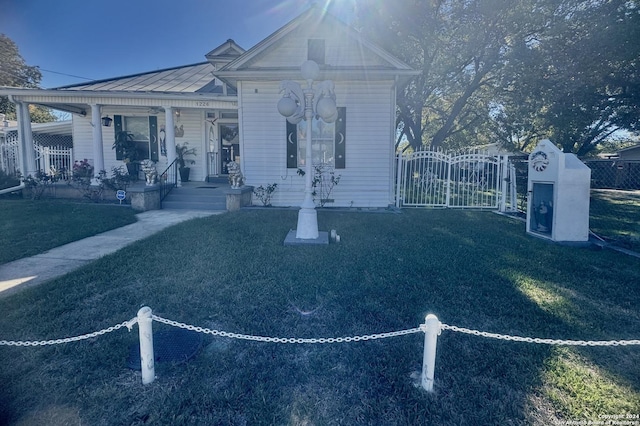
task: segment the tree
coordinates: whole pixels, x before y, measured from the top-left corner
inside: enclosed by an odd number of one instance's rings
[[[0,86],[22,87],[31,88],[37,88],[42,77],[41,73],[37,66],[28,66],[20,54],[17,46],[10,38],[3,34],[0,34]],[[37,106],[30,106],[31,117],[33,122],[42,122],[55,121],[55,117],[48,108]],[[6,115],[8,119],[16,119],[15,105],[5,96],[0,96],[0,112]]]
[[[405,138],[414,149],[423,145],[459,147],[497,140],[516,149],[528,149],[544,136],[559,143],[565,151],[586,156],[619,130],[640,131],[640,42],[640,7],[638,0],[408,0],[370,4],[372,0],[362,0],[367,5],[359,13],[361,29],[371,38],[423,73],[398,89],[397,127],[398,143]]]
[[[530,146],[539,138],[546,137],[562,146],[564,152],[572,152],[584,157],[621,129],[640,131],[640,75],[638,71],[640,52],[640,9],[635,1],[609,1],[599,0],[587,2],[568,2],[558,13],[551,28],[541,37],[521,46],[509,65],[501,86],[503,90],[498,101],[500,108],[494,116],[496,134],[507,143],[516,143],[521,149]]]
[[[360,26],[371,38],[423,73],[398,90],[398,117],[399,141],[405,136],[414,149],[424,144],[439,146],[488,123],[494,89],[515,45],[525,41],[545,28],[560,0],[399,0],[360,8]]]

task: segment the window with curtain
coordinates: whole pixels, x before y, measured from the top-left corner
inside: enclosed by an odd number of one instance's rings
[[[312,163],[315,165],[323,164],[337,169],[345,168],[346,162],[345,156],[346,150],[346,108],[342,107],[338,107],[338,119],[333,123],[326,123],[319,119],[313,119],[311,124],[312,138]],[[304,168],[306,159],[306,148],[307,122],[304,120],[297,124],[286,122],[287,130],[287,168]]]
[[[154,161],[159,161],[158,148],[158,141],[157,116],[130,116],[114,115],[114,128],[116,136],[121,131],[126,131],[132,134],[136,145],[136,149],[138,153],[138,160],[150,159]]]

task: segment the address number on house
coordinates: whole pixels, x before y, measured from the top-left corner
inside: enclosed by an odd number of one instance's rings
[[[196,106],[201,107],[208,107],[210,106],[210,102],[206,101],[196,101]]]

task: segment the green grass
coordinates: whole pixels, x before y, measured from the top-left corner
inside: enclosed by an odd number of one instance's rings
[[[68,201],[54,200],[0,200],[0,264],[41,253],[49,249],[74,241],[135,222],[135,212],[128,207],[113,205],[86,203],[72,203]]]
[[[600,236],[614,241],[616,245],[635,250],[640,251],[640,191],[593,190],[591,193],[590,216],[590,226],[593,232]]]
[[[268,209],[245,211],[186,222],[126,248],[65,277],[0,300],[0,339],[23,340],[49,339],[95,331],[132,318],[143,304],[151,307],[157,315],[195,325],[233,332],[280,337],[333,337],[361,335],[417,327],[430,312],[447,324],[521,336],[574,339],[640,339],[640,260],[611,251],[561,246],[526,235],[524,224],[491,213],[453,210],[405,210],[401,215],[319,211],[320,229],[336,229],[342,241],[327,247],[284,247],[282,241],[296,221],[296,211]],[[0,347],[0,424],[87,424],[98,425],[253,424],[444,425],[551,424],[556,420],[599,420],[598,415],[635,414],[640,410],[640,347],[569,348],[500,341],[445,331],[439,337],[434,394],[415,388],[410,374],[421,370],[423,339],[422,333],[382,340],[330,345],[288,345],[250,342],[205,336],[203,349],[193,361],[179,365],[156,364],[156,382],[143,387],[139,374],[125,368],[129,346],[137,343],[137,326],[132,333],[122,330],[88,341],[48,347]],[[168,327],[154,323],[155,331]]]

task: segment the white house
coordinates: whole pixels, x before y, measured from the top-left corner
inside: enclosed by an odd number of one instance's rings
[[[394,203],[394,151],[397,85],[419,73],[320,8],[312,8],[246,51],[232,40],[228,40],[205,55],[205,62],[168,69],[46,90],[13,88],[1,88],[0,94],[9,95],[18,110],[18,129],[25,156],[23,167],[27,175],[36,171],[31,149],[26,149],[32,139],[27,105],[37,104],[73,113],[73,154],[75,159],[89,159],[97,171],[123,165],[112,148],[116,132],[124,130],[134,133],[141,156],[156,161],[160,172],[175,160],[175,144],[185,144],[197,150],[189,180],[206,181],[209,177],[225,175],[228,161],[234,160],[240,164],[247,185],[279,184],[271,203],[282,206],[298,205],[303,197],[305,181],[296,171],[304,166],[304,143],[298,143],[298,135],[304,132],[306,121],[292,126],[277,110],[282,79],[302,82],[300,65],[310,58],[320,65],[319,81],[332,80],[335,84],[335,93],[339,116],[333,125],[313,120],[313,159],[329,165],[341,179],[331,195],[333,206],[384,207]],[[102,124],[107,116],[114,124],[107,128]]]

